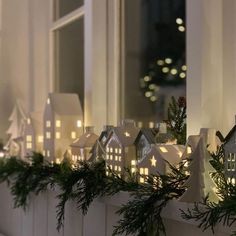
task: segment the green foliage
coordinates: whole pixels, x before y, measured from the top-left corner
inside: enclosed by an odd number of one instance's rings
[[[207,196],[203,201],[199,203],[195,203],[193,209],[188,209],[187,212],[181,210],[181,216],[185,219],[198,221],[199,223],[198,227],[204,231],[209,228],[211,229],[214,234],[214,229],[218,223],[222,223],[225,226],[231,226],[236,220],[236,187],[229,183],[227,181],[224,174],[224,162],[225,158],[224,153],[224,147],[222,144],[218,149],[216,153],[211,154],[213,159],[211,162],[212,166],[217,170],[212,175],[212,177],[215,182],[217,186],[217,193],[221,199],[218,203],[210,202]]]
[[[104,159],[92,163],[84,162],[78,162],[76,166],[72,165],[69,161],[65,160],[60,164],[52,164],[45,161],[42,155],[34,152],[27,161],[20,160],[15,157],[0,160],[0,182],[7,181],[9,185],[14,199],[15,207],[23,207],[25,210],[31,194],[38,194],[50,188],[54,189],[55,185],[59,187],[60,193],[57,197],[59,201],[57,208],[58,231],[63,226],[65,206],[69,200],[73,200],[76,204],[77,208],[86,214],[90,205],[96,197],[111,196],[121,191],[129,192],[131,196],[131,200],[124,204],[118,212],[123,217],[118,223],[114,230],[114,235],[134,233],[138,235],[146,235],[150,236],[159,235],[160,232],[165,232],[165,227],[162,220],[161,215],[162,210],[170,199],[177,198],[182,194],[184,190],[181,186],[187,177],[177,168],[170,166],[172,172],[168,175],[163,175],[141,176],[147,180],[143,185],[137,182],[138,176],[131,173],[129,169],[125,170],[124,178],[122,178],[113,171],[108,169],[109,174],[105,175],[107,170]]]
[[[172,95],[171,100],[170,104],[169,102],[168,113],[167,126],[168,130],[171,134],[177,141],[178,144],[185,144],[186,140],[186,101],[184,97],[180,97],[178,100],[178,102]]]
[[[118,212],[118,214],[122,215],[123,217],[115,228],[113,235],[127,234],[134,234],[140,236],[157,236],[165,234],[165,228],[164,224],[162,220],[161,213],[164,207],[165,207],[169,200],[177,198],[181,196],[185,190],[185,189],[181,187],[183,183],[187,178],[185,175],[176,168],[170,165],[172,172],[167,175],[154,175],[146,177],[146,184],[140,184],[138,190],[136,189],[130,192],[131,196],[131,200],[124,204]]]

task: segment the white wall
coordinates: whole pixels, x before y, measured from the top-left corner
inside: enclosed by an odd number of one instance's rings
[[[236,105],[236,95],[235,91],[236,87],[236,73],[235,68],[236,59],[235,55],[236,37],[235,31],[236,27],[236,20],[235,16],[236,2],[232,0],[225,1],[221,0],[187,0],[187,60],[188,70],[187,93],[188,130],[188,134],[194,134],[198,133],[200,128],[204,127],[215,128],[223,132],[225,136],[235,123]]]
[[[14,0],[8,1],[4,0],[2,4],[2,53],[1,55],[2,59],[0,77],[1,84],[0,93],[0,103],[1,107],[0,118],[1,122],[0,127],[1,138],[4,134],[8,125],[7,120],[16,99],[20,99],[25,107],[27,111],[41,110],[45,100],[49,88],[48,65],[48,48],[49,44],[48,40],[49,18],[49,0]]]
[[[92,204],[86,216],[82,216],[81,212],[78,211],[74,202],[68,202],[66,206],[64,227],[59,233],[56,229],[56,207],[57,203],[56,196],[59,192],[49,191],[36,197],[32,195],[29,204],[29,206],[25,212],[21,209],[12,209],[12,198],[5,184],[1,184],[0,187],[1,195],[6,201],[0,201],[0,209],[1,215],[0,226],[0,234],[2,233],[6,236],[111,236],[113,231],[113,226],[117,225],[117,221],[121,218],[116,213],[120,206],[126,202],[129,198],[126,193],[120,193],[111,198],[96,199]],[[179,203],[176,201],[171,201],[163,211],[163,216],[168,236],[176,236],[176,234],[184,236],[189,236],[190,234],[193,236],[213,236],[212,232],[209,230],[203,233],[197,226],[195,222],[186,221],[181,218],[179,209],[186,209],[193,205],[183,203]],[[230,235],[230,229],[220,226],[216,228],[215,236],[225,236]]]

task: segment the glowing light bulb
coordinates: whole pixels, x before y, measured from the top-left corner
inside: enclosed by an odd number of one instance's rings
[[[145,82],[149,82],[151,80],[150,76],[145,76],[144,79]]]
[[[186,71],[187,70],[187,66],[185,65],[183,65],[182,68],[183,71]]]
[[[179,26],[178,29],[180,32],[184,32],[185,31],[185,27],[183,26]]]
[[[172,59],[170,58],[166,58],[165,61],[167,64],[171,64],[172,63]]]
[[[185,78],[186,76],[187,75],[183,72],[181,73],[180,74],[180,78]]]
[[[164,73],[168,73],[169,72],[169,68],[168,67],[164,67],[163,69],[162,67],[162,72]]]
[[[150,84],[149,87],[150,90],[154,90],[156,87],[156,85],[154,84]]]
[[[170,73],[173,75],[176,75],[178,71],[176,70],[178,69],[171,69]]]
[[[183,20],[181,18],[177,18],[176,21],[176,23],[180,25],[183,24]]]
[[[161,66],[164,65],[164,61],[162,60],[157,60],[157,65]]]
[[[153,102],[155,102],[157,99],[157,97],[155,96],[151,96],[150,100]]]
[[[151,97],[152,96],[152,92],[151,91],[147,91],[146,93],[145,91],[145,96],[147,97]]]

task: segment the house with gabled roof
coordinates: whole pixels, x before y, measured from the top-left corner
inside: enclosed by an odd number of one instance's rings
[[[139,178],[139,182],[143,183],[144,181],[145,183],[145,176],[147,176],[153,174],[165,174],[171,171],[170,170],[169,164],[175,166],[180,163],[181,157],[184,151],[184,147],[183,145],[161,144],[152,144],[150,149],[143,158],[137,160],[136,163],[134,160],[131,167],[136,169],[134,170],[140,174]]]
[[[236,181],[236,125],[234,125],[227,135],[224,140],[224,144],[225,160],[225,175],[229,182],[230,182],[235,185]]]
[[[78,95],[77,94],[63,93],[49,93],[45,107],[43,120],[44,140],[44,154],[48,160],[53,161],[57,160],[58,161],[62,160],[64,154],[71,143],[83,134],[83,113]]]
[[[135,122],[132,120],[123,120],[120,126],[116,127],[113,128],[109,134],[106,141],[104,145],[106,154],[106,158],[105,156],[107,168],[111,168],[110,169],[115,171],[120,175],[122,175],[124,171],[124,167],[129,167],[131,162],[131,160],[135,160],[136,158],[136,149],[134,144],[140,129],[135,126]]]
[[[86,161],[90,160],[91,156],[91,151],[96,142],[98,138],[98,137],[94,132],[94,128],[90,126],[89,127],[85,127],[85,133],[82,135],[77,139],[70,145],[71,149],[71,153],[72,161],[76,162],[77,161]]]
[[[139,132],[136,139],[134,143],[136,147],[136,158],[138,159],[142,159],[147,153],[150,149],[152,144],[155,144],[156,142],[156,137],[158,133],[158,129],[152,128],[142,128]]]
[[[90,161],[95,161],[101,158],[105,159],[106,158],[106,154],[105,145],[107,138],[108,138],[111,131],[114,127],[114,126],[109,125],[105,125],[103,128],[103,130],[99,136],[96,142],[93,146],[90,153],[91,155]]]

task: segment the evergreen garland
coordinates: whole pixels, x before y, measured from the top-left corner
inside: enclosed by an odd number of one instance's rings
[[[184,190],[181,186],[187,177],[177,168],[170,166],[172,173],[167,175],[158,175],[146,176],[146,181],[143,185],[137,182],[137,176],[131,173],[129,169],[126,170],[125,179],[120,177],[110,169],[109,175],[106,175],[106,168],[104,159],[91,163],[85,162],[78,162],[76,166],[72,165],[69,161],[65,161],[60,164],[52,164],[44,160],[41,154],[35,153],[26,161],[20,160],[15,157],[0,160],[0,182],[7,181],[12,193],[15,207],[21,207],[26,208],[31,194],[38,194],[50,188],[53,189],[59,185],[60,193],[57,197],[59,201],[57,208],[58,231],[63,226],[64,218],[65,205],[68,200],[72,200],[76,202],[77,208],[86,214],[90,205],[96,197],[111,196],[121,191],[129,192],[131,196],[131,200],[124,204],[118,212],[123,217],[115,228],[113,235],[120,235],[120,233],[142,235],[153,236],[165,231],[165,227],[162,221],[161,214],[162,210],[170,199],[177,198],[182,195]]]
[[[226,226],[230,227],[236,220],[236,187],[227,181],[224,174],[224,163],[225,157],[224,152],[224,148],[223,143],[218,149],[216,153],[211,154],[213,159],[211,163],[214,168],[215,168],[216,172],[212,174],[212,178],[213,178],[217,186],[217,193],[221,199],[218,203],[210,202],[207,196],[203,201],[199,203],[195,203],[193,209],[187,209],[187,211],[181,210],[181,215],[184,219],[189,220],[194,220],[199,222],[198,227],[204,231],[210,228],[214,234],[215,227],[218,223],[222,223],[225,227]],[[232,235],[236,235],[234,231]]]

